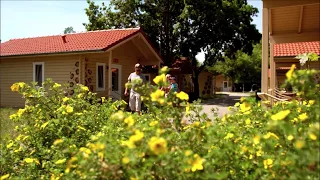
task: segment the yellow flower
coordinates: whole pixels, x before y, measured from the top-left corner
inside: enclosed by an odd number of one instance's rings
[[[55,83],[53,86],[53,88],[57,88],[61,87],[61,84]]]
[[[233,107],[232,106],[228,106],[228,111],[231,111]]]
[[[152,102],[153,101],[158,101],[159,99],[164,97],[164,91],[163,91],[159,89],[156,90],[156,91],[150,94]]]
[[[123,157],[125,158],[122,158],[122,163],[124,164],[128,164],[130,161],[131,160],[127,157]]]
[[[197,154],[195,154],[194,157],[195,159],[192,163],[192,172],[195,172],[197,170],[203,170],[203,165],[202,165],[204,161],[204,159],[203,159]]]
[[[89,91],[89,88],[87,86],[83,86],[82,85],[81,90],[85,91]]]
[[[85,153],[89,155],[90,154],[92,153],[90,149],[83,147],[82,147],[78,150]]]
[[[243,112],[248,112],[251,108],[250,104],[246,102],[244,102],[240,104],[240,111]]]
[[[166,79],[165,74],[161,74],[161,75],[156,76],[153,80],[155,84],[159,85],[160,84],[166,82]]]
[[[138,180],[138,178],[132,177],[130,177],[130,180]]]
[[[136,130],[134,135],[132,135],[129,139],[130,142],[137,142],[141,140],[144,136],[144,133],[139,130]]]
[[[271,159],[267,159],[263,161],[264,167],[266,169],[271,168],[273,165],[273,160]]]
[[[200,125],[200,122],[198,121],[195,122],[194,123],[193,121],[192,126],[197,127]]]
[[[192,154],[192,151],[190,150],[186,150],[184,154],[186,156],[188,156]]]
[[[290,80],[292,77],[293,72],[296,66],[297,65],[293,64],[292,65],[290,69],[286,74],[287,79]]]
[[[135,142],[127,141],[123,141],[122,140],[121,145],[126,146],[130,149],[132,149],[136,147],[134,143]]]
[[[38,165],[39,163],[40,162],[36,159],[32,158],[26,158],[23,160],[27,163],[31,163],[36,162]]]
[[[270,139],[268,138],[273,137],[278,140],[279,140],[279,138],[276,134],[269,132],[265,135],[264,136],[265,139]]]
[[[250,119],[246,119],[245,122],[247,125],[251,124],[251,120]]]
[[[296,140],[295,147],[298,149],[300,149],[304,147],[304,142],[299,140],[297,142]]]
[[[253,140],[254,144],[259,144],[260,142],[260,136],[255,136]]]
[[[152,137],[148,143],[149,147],[154,154],[157,155],[167,153],[167,143],[165,139],[163,138],[156,137]]]
[[[153,121],[149,123],[149,126],[154,126],[158,124],[158,121]]]
[[[186,113],[187,115],[190,114],[190,104],[188,102],[186,108]]]
[[[295,138],[291,135],[290,135],[286,138],[290,141],[294,139]]]
[[[66,161],[66,159],[59,159],[61,160],[57,160],[55,163],[56,165],[65,163]]]
[[[61,143],[65,140],[61,139],[56,139],[53,143],[53,145],[56,145]]]
[[[228,133],[227,136],[224,137],[224,139],[229,139],[234,137],[234,134],[232,133]]]
[[[67,104],[66,109],[67,113],[72,113],[73,111],[73,107],[72,107],[68,105]]]
[[[281,111],[276,114],[272,115],[271,118],[271,119],[276,121],[285,119],[290,113],[290,110],[283,110],[285,111]]]
[[[309,100],[309,105],[313,105],[315,102],[315,100]]]
[[[13,146],[14,143],[12,142],[8,144],[7,145],[6,147],[8,148],[8,149]]]
[[[234,106],[236,107],[239,107],[240,105],[240,103],[238,102],[237,103],[236,102]]]
[[[263,151],[260,150],[256,152],[257,157],[258,156],[262,156],[263,152]]]
[[[180,98],[179,99],[188,101],[189,99],[189,95],[186,93],[182,91],[180,91],[180,92],[176,94],[176,97]]]
[[[69,100],[69,98],[68,97],[64,97],[62,100],[64,101],[62,102],[65,102]]]
[[[317,136],[315,134],[311,133],[309,134],[309,138],[313,140],[317,140]]]
[[[10,174],[6,174],[2,176],[1,175],[0,180],[3,180],[9,178]]]
[[[298,116],[298,117],[301,121],[305,121],[308,117],[309,116],[305,113],[303,113]]]
[[[169,70],[168,66],[165,66],[160,69],[160,74],[164,74],[168,72]]]
[[[96,144],[92,143],[88,143],[87,146],[91,149],[95,151],[98,150],[103,150],[105,148],[105,144],[99,143],[94,143]]]
[[[124,122],[129,125],[127,126],[130,127],[135,124],[133,123],[135,122],[132,116],[130,114],[130,116],[124,119]]]
[[[123,111],[119,111],[111,115],[110,119],[117,120],[123,120],[124,119],[124,115]]]
[[[47,122],[43,124],[39,127],[42,129],[43,129],[47,126],[49,122]]]

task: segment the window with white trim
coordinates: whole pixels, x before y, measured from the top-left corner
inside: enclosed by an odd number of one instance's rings
[[[97,91],[105,91],[105,75],[106,67],[106,63],[97,63],[96,66],[96,87]]]
[[[147,82],[150,82],[150,74],[143,74],[145,77]]]
[[[44,81],[44,62],[34,62],[33,65],[33,82],[37,82],[37,84],[39,87],[43,85],[42,84]]]

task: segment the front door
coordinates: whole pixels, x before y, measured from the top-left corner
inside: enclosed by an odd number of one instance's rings
[[[229,81],[223,81],[223,92],[228,92],[229,91],[228,82]]]
[[[122,67],[121,65],[113,64],[112,65],[112,69],[111,67],[112,73],[112,94],[111,94],[114,98],[119,99],[121,99],[122,91],[121,81]]]

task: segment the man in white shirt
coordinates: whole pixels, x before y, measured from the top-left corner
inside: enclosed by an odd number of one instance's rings
[[[136,85],[133,83],[130,91],[129,102],[129,106],[131,110],[131,111],[140,113],[141,109],[141,95],[135,91]],[[135,65],[135,72],[131,73],[128,78],[128,82],[130,82],[131,83],[140,79],[141,79],[144,84],[146,81],[146,80],[145,76],[141,73],[142,69],[141,63],[140,65],[139,63]],[[124,95],[127,96],[128,94],[128,89],[126,86]]]

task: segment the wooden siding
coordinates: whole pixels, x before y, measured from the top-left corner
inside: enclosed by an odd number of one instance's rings
[[[21,95],[16,92],[12,92],[10,88],[13,83],[17,82],[24,82],[29,83],[33,81],[33,62],[44,62],[44,80],[51,77],[55,82],[64,84],[70,80],[70,73],[74,73],[76,68],[75,63],[79,61],[79,56],[74,55],[72,56],[56,56],[36,57],[14,58],[2,58],[0,61],[0,86],[1,92],[0,90],[1,97],[0,102],[0,106],[23,107],[25,102]]]
[[[84,85],[88,86],[89,88],[92,92],[96,92],[98,97],[103,97],[101,96],[108,97],[108,88],[109,90],[108,83],[108,70],[107,68],[109,60],[109,55],[106,53],[98,53],[96,54],[89,54],[83,55],[83,60],[82,64],[84,68],[83,76],[84,76],[83,81]],[[97,63],[105,63],[106,67],[105,72],[105,90],[103,91],[97,91],[97,87],[96,82],[97,84],[96,73],[97,73],[96,69]]]

